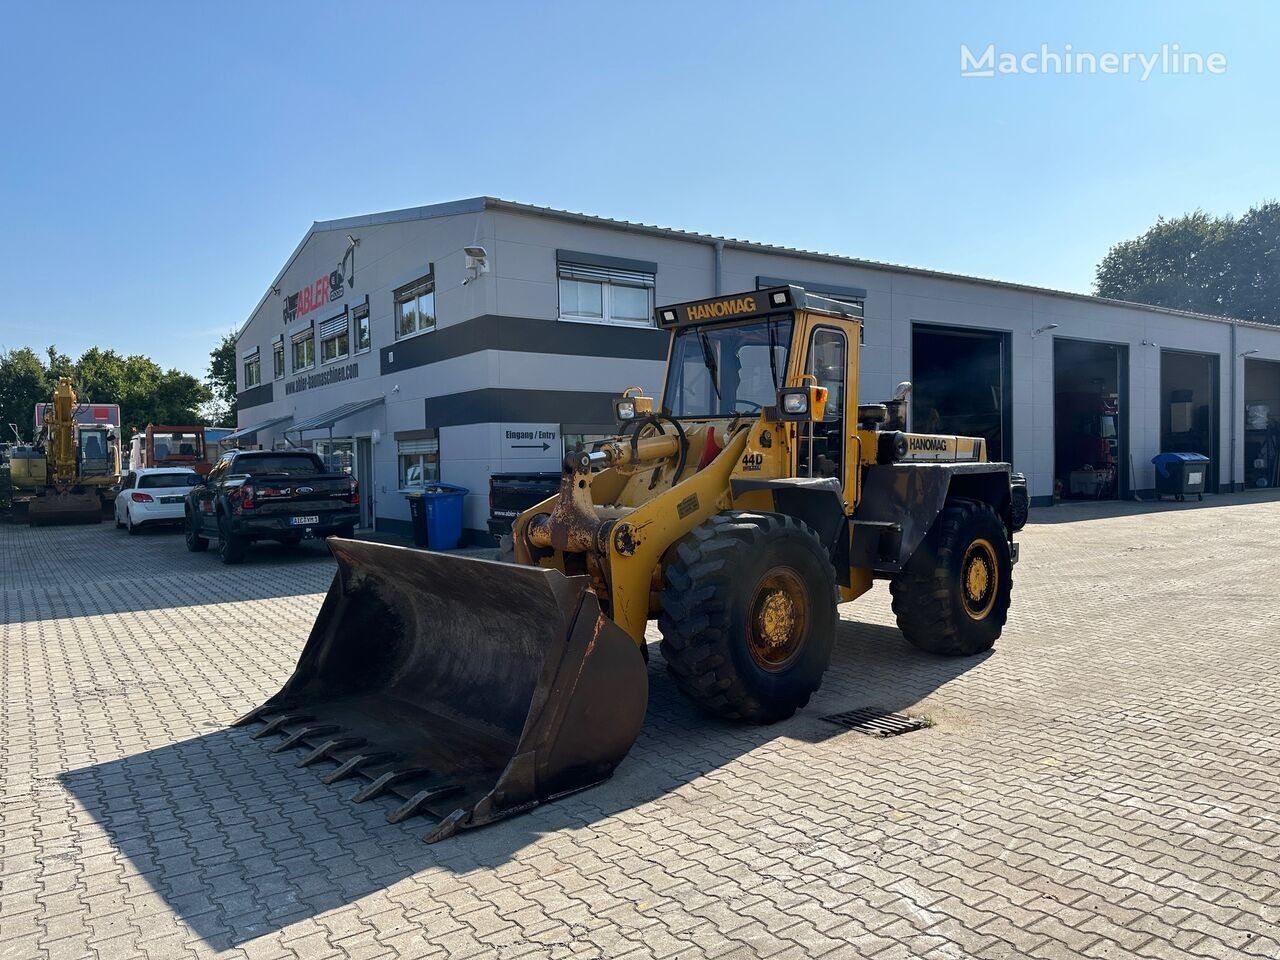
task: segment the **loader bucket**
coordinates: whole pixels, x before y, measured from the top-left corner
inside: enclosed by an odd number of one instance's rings
[[[296,765],[336,764],[322,777],[327,784],[358,776],[363,786],[353,797],[358,803],[387,792],[404,801],[387,819],[395,823],[419,813],[437,820],[423,839],[433,843],[463,828],[480,826],[607,779],[638,737],[647,703],[647,671],[637,644],[603,614],[587,577],[566,577],[557,571],[337,538],[327,541],[339,567],[293,674],[277,695],[235,723],[258,724],[253,737],[281,736],[273,750],[306,749]]]

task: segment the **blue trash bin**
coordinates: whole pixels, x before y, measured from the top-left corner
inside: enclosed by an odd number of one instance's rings
[[[1210,458],[1199,453],[1189,452],[1164,452],[1151,459],[1156,468],[1156,486],[1157,500],[1168,494],[1180,502],[1190,495],[1195,495],[1201,501],[1206,488]]]
[[[426,510],[427,548],[433,550],[447,550],[457,548],[462,537],[464,496],[469,492],[467,488],[447,483],[434,483],[426,486],[423,491],[423,500]]]

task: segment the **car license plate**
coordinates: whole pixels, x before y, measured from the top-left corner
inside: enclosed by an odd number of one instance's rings
[[[314,515],[312,516],[308,516],[294,517],[290,518],[290,523],[295,526],[302,525],[313,525],[319,523],[319,517]]]
[[[166,504],[172,504],[181,503],[184,498],[180,496],[169,496],[165,497],[161,497],[159,502]]]

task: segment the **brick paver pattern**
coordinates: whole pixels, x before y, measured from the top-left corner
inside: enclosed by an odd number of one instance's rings
[[[291,672],[334,568],[322,546],[256,548],[241,568],[185,552],[180,534],[158,531],[130,537],[108,525],[36,529],[0,524],[3,636],[0,652],[0,959],[225,956],[261,958],[819,958],[1280,957],[1280,597],[1277,592],[1280,497],[1254,494],[1196,504],[1067,506],[1041,511],[1023,534],[1010,623],[994,654],[970,660],[942,660],[911,650],[893,625],[884,585],[842,611],[840,634],[826,684],[804,712],[766,729],[703,720],[676,692],[653,645],[650,710],[643,734],[610,783],[432,847],[419,842],[425,822],[386,823],[392,800],[352,804],[353,782],[330,786],[227,722],[276,691]],[[929,728],[880,741],[820,721],[822,715],[869,705],[929,718]]]

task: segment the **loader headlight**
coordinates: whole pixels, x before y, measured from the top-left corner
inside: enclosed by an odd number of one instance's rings
[[[636,407],[634,399],[625,399],[615,401],[614,406],[615,414],[615,418],[620,421],[624,421],[634,419],[636,414]]]
[[[809,399],[806,391],[796,391],[794,392],[784,392],[782,399],[782,409],[784,413],[793,416],[807,414]]]

